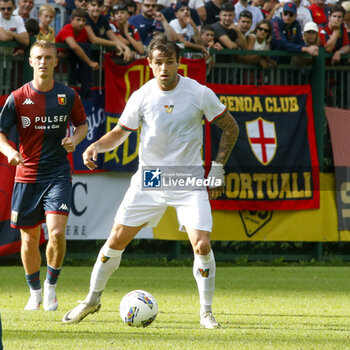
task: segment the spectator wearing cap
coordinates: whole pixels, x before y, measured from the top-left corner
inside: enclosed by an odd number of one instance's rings
[[[261,10],[257,7],[250,6],[248,3],[248,0],[238,0],[238,1],[235,5],[235,13],[236,17],[235,18],[236,22],[238,22],[240,13],[243,11],[249,11],[252,15],[252,23],[250,27],[255,28],[258,22],[262,20],[264,17]]]
[[[291,2],[284,4],[282,14],[280,18],[276,17],[272,19],[272,34],[271,49],[282,50],[293,53],[305,52],[312,56],[318,56],[318,47],[315,45],[307,46],[304,41],[302,37],[301,28],[299,23],[296,19],[297,13],[297,8],[295,4]],[[292,61],[290,57],[279,57],[277,59],[278,63],[283,63],[288,64]]]
[[[115,6],[113,10],[115,16],[110,18],[110,24],[113,31],[115,35],[119,36],[120,40],[132,50],[134,58],[138,55],[144,55],[144,48],[137,30],[134,26],[130,25],[128,21],[129,15],[128,9],[126,4],[122,3]]]
[[[344,22],[345,9],[340,5],[334,5],[331,10],[328,21],[327,25],[319,27],[319,30],[321,42],[327,52],[333,53],[331,60],[331,64],[335,64],[340,63],[342,54],[349,53],[350,49],[349,42],[349,38],[345,27]]]
[[[156,0],[143,0],[141,8],[141,14],[133,16],[129,18],[129,23],[135,27],[138,31],[142,42],[145,47],[147,47],[155,34],[161,32],[165,33],[169,40],[176,41],[177,35],[174,30],[170,27],[168,22],[162,13],[157,10],[157,4]]]
[[[311,21],[305,24],[303,30],[303,39],[306,45],[310,46],[314,45],[320,48],[321,44],[319,33],[319,29],[316,23]],[[300,66],[304,66],[311,65],[312,63],[312,57],[300,56],[294,56],[292,59],[292,64],[294,64]]]
[[[297,9],[297,16],[296,18],[300,24],[303,32],[303,29],[306,23],[311,22],[313,22],[311,11],[307,8],[301,5],[301,0],[292,0],[292,2],[296,5]],[[281,17],[282,11],[283,11],[283,7],[281,7],[274,13],[274,17]]]
[[[207,54],[206,50],[197,27],[192,19],[190,15],[190,9],[186,3],[178,2],[175,8],[175,13],[176,19],[172,20],[169,24],[174,30],[178,35],[177,41],[182,42],[185,48],[192,49],[200,51],[205,54]]]
[[[199,29],[201,22],[200,18],[196,10],[189,7],[189,0],[179,0],[179,1],[175,3],[171,3],[169,7],[164,7],[161,11],[164,16],[169,23],[173,20],[176,19],[175,10],[176,6],[179,4],[184,4],[188,6],[190,10],[190,15],[192,19],[198,28]],[[159,3],[159,0],[156,2]]]

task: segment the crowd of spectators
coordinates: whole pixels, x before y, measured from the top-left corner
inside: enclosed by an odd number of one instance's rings
[[[0,41],[16,41],[23,45],[28,45],[31,37],[67,44],[71,50],[60,50],[60,57],[69,57],[71,64],[77,65],[76,74],[81,75],[80,79],[85,85],[84,76],[87,69],[96,70],[102,65],[101,58],[91,52],[90,43],[111,47],[114,56],[125,62],[144,56],[147,52],[147,46],[156,32],[164,32],[170,40],[176,41],[180,47],[196,51],[191,57],[206,57],[208,70],[214,64],[208,49],[213,49],[284,50],[292,53],[304,52],[308,55],[297,57],[293,64],[311,64],[313,56],[317,56],[321,45],[328,52],[332,53],[332,57],[327,64],[343,63],[342,55],[350,51],[349,41],[350,33],[350,1],[320,0],[228,0],[139,0],[140,2],[132,0],[0,0]],[[282,63],[291,63],[291,58],[286,56],[277,58],[251,54],[238,56],[222,55],[225,60],[237,60],[242,62],[258,64],[265,68]],[[0,54],[17,54],[22,52],[11,48],[0,48]],[[65,25],[61,25],[63,13],[65,17]]]

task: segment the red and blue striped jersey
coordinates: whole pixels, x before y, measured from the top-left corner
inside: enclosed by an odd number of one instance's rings
[[[16,125],[19,133],[20,140],[19,151],[24,161],[24,165],[18,165],[16,171],[15,181],[27,183],[41,182],[56,178],[71,178],[71,171],[66,151],[61,144],[62,139],[66,136],[67,128],[69,121],[76,127],[87,122],[85,112],[80,98],[76,91],[62,84],[55,82],[53,87],[50,91],[42,92],[35,89],[31,83],[26,84],[14,92],[8,97],[0,115],[0,132],[7,135],[12,127]]]

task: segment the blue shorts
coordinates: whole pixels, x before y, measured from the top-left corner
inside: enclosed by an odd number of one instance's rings
[[[60,180],[58,181],[54,181],[38,183],[15,183],[12,196],[11,227],[16,228],[29,228],[34,227],[46,221],[46,214],[59,214],[68,216],[71,203],[71,189],[72,185],[69,180]]]

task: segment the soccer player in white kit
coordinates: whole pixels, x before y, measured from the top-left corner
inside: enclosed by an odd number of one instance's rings
[[[89,314],[96,312],[101,307],[100,298],[110,276],[119,266],[124,249],[143,226],[156,226],[168,206],[176,207],[180,228],[186,230],[194,252],[193,272],[199,292],[200,302],[200,327],[211,329],[221,327],[212,314],[212,305],[215,286],[215,261],[210,242],[210,234],[212,227],[212,219],[209,198],[215,199],[224,192],[224,172],[223,167],[238,137],[238,125],[227,109],[210,89],[189,78],[182,77],[177,72],[179,64],[179,48],[175,43],[168,41],[164,35],[159,35],[150,42],[148,61],[155,77],[144,85],[130,97],[116,127],[86,149],[83,155],[84,164],[91,170],[96,168],[97,154],[110,151],[121,145],[131,133],[142,126],[139,149],[139,170],[132,178],[131,184],[117,212],[112,230],[108,239],[100,251],[92,272],[90,282],[90,290],[84,301],[63,316],[62,322],[67,323],[78,323]],[[202,167],[201,151],[202,141],[202,119],[203,113],[209,122],[216,124],[222,131],[218,152],[207,177],[219,179],[219,187],[209,188],[209,197],[207,191],[199,190],[176,190],[168,191],[143,189],[142,170],[144,166],[174,166],[185,169],[192,166]]]

